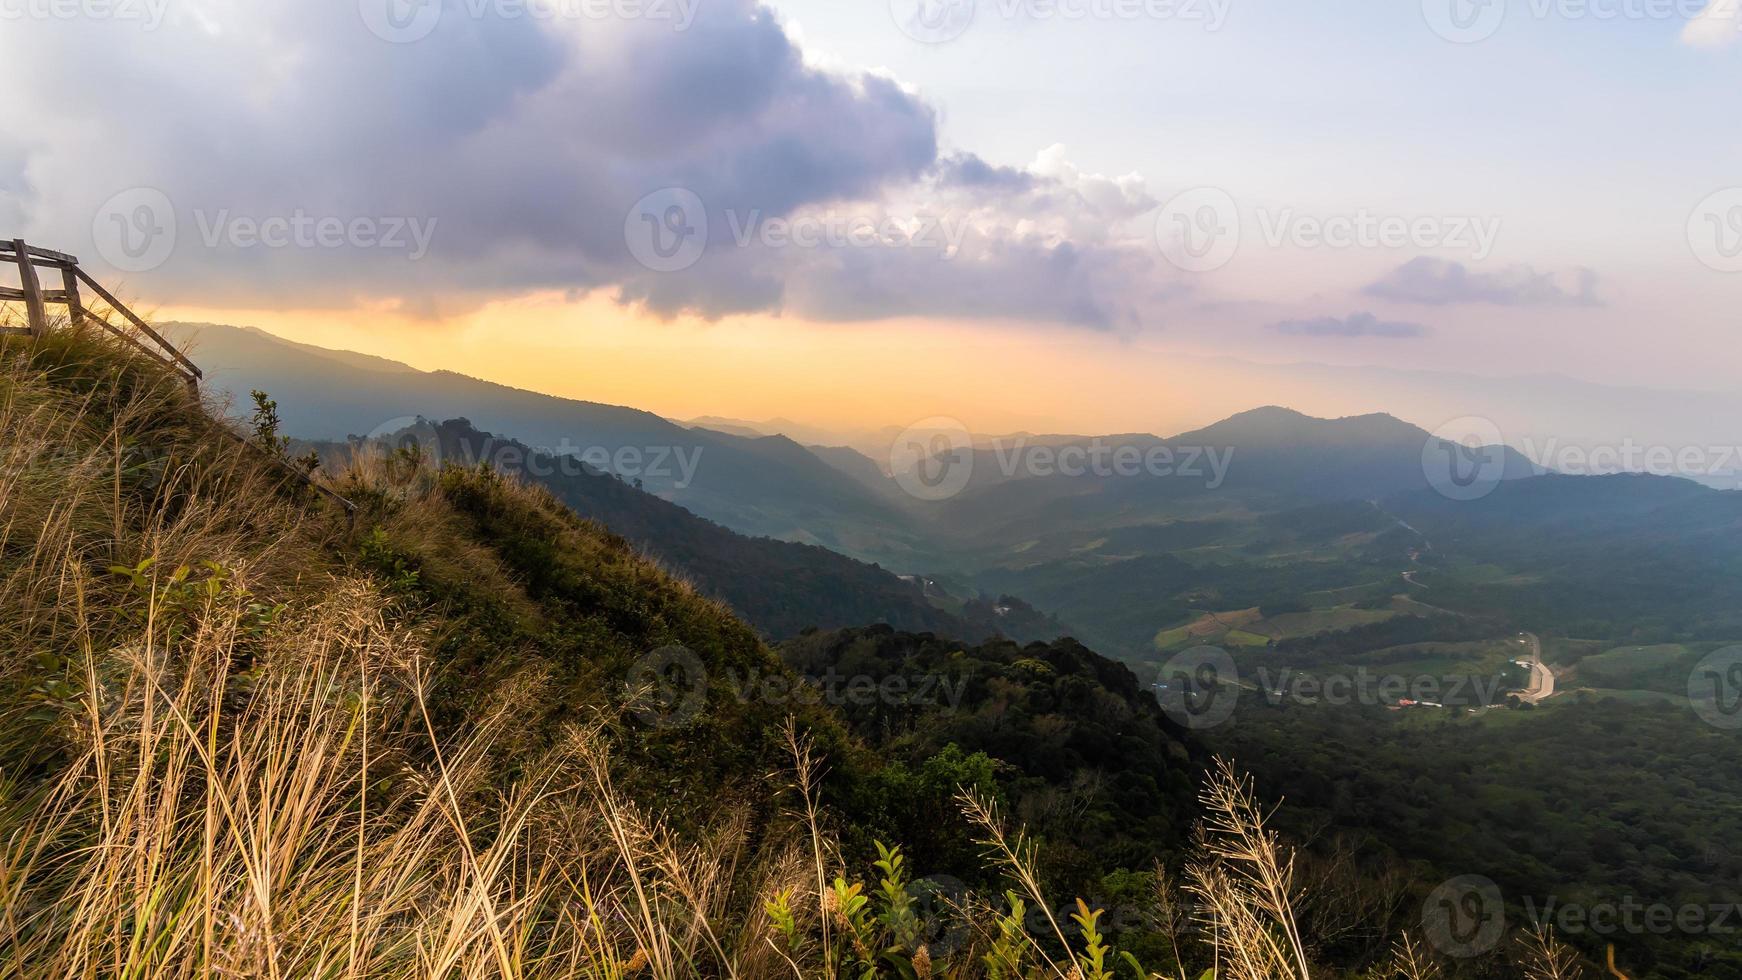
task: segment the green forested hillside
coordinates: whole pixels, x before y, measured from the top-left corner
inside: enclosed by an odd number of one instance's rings
[[[1742,839],[1742,740],[1703,721],[1684,703],[1574,697],[1535,709],[1483,715],[1397,713],[1374,707],[1330,711],[1297,705],[1271,706],[1255,696],[1242,699],[1237,722],[1207,734],[1212,748],[1231,754],[1287,799],[1282,825],[1298,833],[1326,825],[1361,833],[1393,860],[1414,867],[1417,881],[1431,883],[1476,874],[1498,883],[1511,924],[1555,918],[1557,906],[1595,917],[1562,929],[1563,937],[1599,959],[1613,942],[1630,976],[1686,980],[1742,976],[1742,853],[1732,844]]]
[[[1073,890],[1091,889],[1106,874],[1118,868],[1142,869],[1180,852],[1186,843],[1193,762],[1192,742],[1181,728],[1165,718],[1132,671],[1069,640],[1025,645],[1004,641],[973,645],[949,639],[873,627],[807,635],[781,645],[782,660],[801,675],[925,679],[926,690],[904,701],[843,698],[838,708],[853,731],[884,754],[910,767],[923,768],[926,760],[952,749],[985,756],[1014,813],[1046,843],[1044,867]],[[902,839],[916,843],[932,837],[932,816],[948,802],[940,797],[911,808]]]
[[[544,487],[568,507],[624,539],[704,594],[721,600],[768,637],[781,640],[812,628],[830,629],[874,623],[977,639],[1008,633],[1020,639],[1050,639],[1064,630],[1032,616],[997,617],[987,601],[956,603],[956,613],[937,607],[920,584],[815,545],[746,536],[704,519],[627,481],[599,472],[582,461],[539,452],[509,438],[481,432],[464,419],[436,423],[427,421],[388,436],[384,443],[414,447],[432,457],[463,465],[483,464]],[[326,454],[337,463],[351,454],[350,448],[331,447]]]

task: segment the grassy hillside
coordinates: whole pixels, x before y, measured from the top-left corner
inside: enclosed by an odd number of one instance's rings
[[[496,469],[544,487],[569,508],[618,534],[703,593],[720,599],[771,639],[786,639],[810,628],[833,629],[872,623],[978,639],[995,634],[992,624],[976,625],[935,606],[919,585],[876,566],[858,561],[817,546],[742,535],[697,516],[630,483],[601,472],[572,457],[559,458],[496,435],[481,432],[464,419],[422,423],[389,436],[388,443],[416,446],[442,459],[469,464],[488,461]],[[1052,638],[1020,635],[1022,639]]]
[[[946,641],[908,637],[858,661],[849,691],[909,674],[970,680],[965,715],[905,714],[906,735],[866,724],[779,660],[749,627],[550,495],[484,467],[432,466],[417,456],[370,457],[321,479],[357,505],[354,517],[289,476],[272,404],[260,403],[252,432],[232,439],[179,380],[87,334],[63,330],[40,340],[0,339],[0,974],[18,977],[816,977],[1191,977],[1220,962],[1222,977],[1350,977],[1357,968],[1416,970],[1419,942],[1394,964],[1388,948],[1397,910],[1339,864],[1289,856],[1250,782],[1222,766],[1202,785],[1194,850],[1175,854],[1189,754],[1159,723],[1129,672],[1079,647],[957,649]],[[1048,897],[1059,880],[1082,882],[1090,906]],[[898,849],[906,827],[924,866]]]
[[[181,383],[88,337],[62,332],[34,344],[8,339],[0,395],[5,513],[0,543],[0,617],[7,646],[0,670],[0,825],[7,829],[0,888],[8,896],[4,961],[11,975],[200,975],[207,969],[256,975],[531,975],[571,962],[676,964],[712,959],[705,922],[731,909],[742,921],[755,915],[757,888],[790,874],[796,827],[763,775],[791,763],[792,738],[830,756],[845,781],[861,766],[839,723],[812,707],[728,697],[728,671],[782,671],[754,631],[548,496],[486,472],[389,464],[347,472],[333,484],[359,505],[355,522],[290,479],[265,451],[224,437]],[[662,674],[650,651],[691,651]]]

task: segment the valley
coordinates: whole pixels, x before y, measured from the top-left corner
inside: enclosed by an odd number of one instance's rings
[[[887,835],[931,867],[968,867],[963,827],[931,825],[874,802],[882,794],[908,794],[945,808],[951,780],[986,780],[1050,846],[1042,866],[1049,882],[1084,893],[1105,892],[1134,867],[1179,859],[1190,820],[1179,807],[1194,770],[1216,753],[1233,758],[1292,807],[1282,822],[1310,863],[1358,859],[1343,887],[1363,894],[1406,865],[1416,880],[1474,874],[1499,882],[1514,917],[1545,895],[1611,896],[1642,851],[1729,825],[1730,772],[1653,767],[1628,747],[1700,745],[1724,759],[1736,746],[1677,701],[1697,663],[1742,637],[1742,557],[1719,543],[1742,526],[1739,496],[1664,477],[1559,477],[1516,464],[1481,501],[1449,501],[1423,477],[1424,432],[1388,416],[1321,421],[1271,407],[1184,437],[1118,437],[1152,449],[1220,439],[1228,466],[1218,486],[1168,475],[994,474],[946,500],[915,500],[871,460],[850,450],[809,449],[776,437],[679,427],[635,410],[552,399],[213,328],[232,359],[212,379],[232,396],[279,382],[269,404],[293,454],[311,453],[370,514],[359,554],[419,604],[457,618],[442,711],[476,710],[463,676],[489,668],[467,634],[497,635],[566,664],[566,632],[521,634],[529,602],[579,610],[601,600],[568,550],[650,562],[684,580],[680,590],[747,624],[720,682],[734,708],[709,724],[756,725],[771,677],[856,677],[871,687],[951,692],[949,699],[821,701],[881,761],[852,757],[837,790],[864,822],[849,831],[850,848]],[[396,514],[410,486],[436,486],[462,527],[492,543],[505,565],[488,580],[531,590],[499,612],[477,602],[460,568],[474,559],[439,550]],[[1737,951],[1625,936],[1616,945],[1666,978],[1708,975]],[[1712,872],[1725,858],[1665,861],[1663,875],[1627,886],[1655,901],[1737,894]],[[1211,715],[1175,711],[1179,664],[1216,665],[1197,695],[1227,701]],[[550,495],[536,519],[508,501],[520,484]],[[661,450],[696,463],[687,473],[637,470]],[[1352,939],[1322,954],[1360,962],[1379,951]],[[533,439],[485,429],[472,415],[533,430]],[[631,593],[610,622],[640,623]],[[1689,795],[1666,812],[1646,802],[1669,792]],[[702,777],[726,781],[745,755]],[[767,642],[785,667],[747,652]],[[350,394],[328,396],[334,371]],[[1419,884],[1387,901],[1417,901]]]

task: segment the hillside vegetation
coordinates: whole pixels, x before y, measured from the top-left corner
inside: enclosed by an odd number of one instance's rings
[[[885,570],[814,545],[743,535],[703,518],[632,483],[597,470],[575,457],[558,457],[504,437],[480,431],[464,418],[440,422],[420,421],[380,441],[394,447],[415,447],[429,456],[467,466],[488,463],[497,471],[545,488],[570,509],[607,527],[706,595],[718,598],[771,639],[785,639],[811,628],[834,629],[870,623],[888,623],[902,629],[945,633],[975,640],[997,634],[1002,623],[942,610],[929,601],[921,586]],[[351,449],[330,445],[322,448],[328,458],[344,458]],[[1019,639],[1051,639],[1057,632],[1042,636],[1025,628]]]
[[[1093,867],[1122,921],[1104,921],[1104,907],[1047,897],[1061,877],[1041,854],[1056,838],[1105,832],[1099,798],[1082,794],[1039,840],[1010,818],[1038,813],[1031,801],[1097,776],[1137,740],[1155,751],[1164,779],[1114,779],[1119,806],[1183,808],[1185,748],[1169,749],[1123,670],[1078,647],[978,650],[957,671],[975,682],[974,719],[1017,674],[1004,733],[960,746],[945,723],[910,718],[909,737],[872,732],[814,696],[749,627],[550,495],[484,467],[433,466],[414,454],[363,456],[322,480],[357,505],[354,517],[289,477],[273,404],[261,395],[247,440],[230,439],[181,381],[89,334],[64,329],[37,340],[0,340],[0,974],[18,977],[1048,977],[1177,976],[1264,977],[1438,975],[1413,939],[1389,954],[1393,907],[1365,903],[1368,885],[1290,856],[1248,780],[1221,764],[1203,781],[1192,849],[1151,867]],[[1072,743],[1036,704],[1081,716],[1107,691],[1131,710],[1126,744]],[[892,835],[929,817],[925,846],[971,865],[915,868]],[[894,645],[870,682],[954,652],[922,638]],[[1549,939],[1534,954],[1547,963],[1569,955]]]

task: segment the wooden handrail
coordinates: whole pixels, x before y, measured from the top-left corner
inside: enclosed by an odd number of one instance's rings
[[[20,289],[0,287],[0,301],[21,301],[26,309],[27,328],[31,334],[40,336],[48,330],[47,305],[61,305],[68,307],[68,319],[76,325],[91,318],[114,334],[186,376],[190,384],[196,387],[204,373],[177,348],[81,268],[76,257],[66,253],[29,245],[20,238],[0,242],[0,259],[10,258],[18,269]],[[148,344],[100,318],[90,317],[80,297],[81,282],[153,343]],[[44,290],[37,272],[39,267],[59,271],[62,289]]]
[[[34,246],[25,245],[25,252],[32,257],[46,260],[50,263],[65,265],[78,265],[78,259],[69,254]],[[22,243],[17,239],[9,241],[0,241],[0,257],[16,257],[18,245]]]
[[[11,260],[18,268],[21,288],[0,287],[0,301],[22,302],[26,308],[27,328],[0,328],[0,334],[23,332],[40,338],[49,330],[47,305],[66,305],[71,324],[94,323],[184,378],[197,396],[203,372],[191,359],[116,298],[81,268],[78,259],[70,254],[29,245],[21,239],[0,240],[0,261]],[[214,421],[215,427],[232,438],[263,453],[305,485],[340,504],[354,523],[356,504],[313,479],[279,455]],[[102,317],[90,315],[81,298],[81,282],[148,340],[151,344]],[[38,267],[60,271],[62,289],[45,291],[37,274]]]
[[[113,309],[131,322],[135,327],[155,341],[196,380],[203,379],[203,372],[177,348],[153,329],[80,268],[74,265],[72,272],[77,279],[89,287]]]

